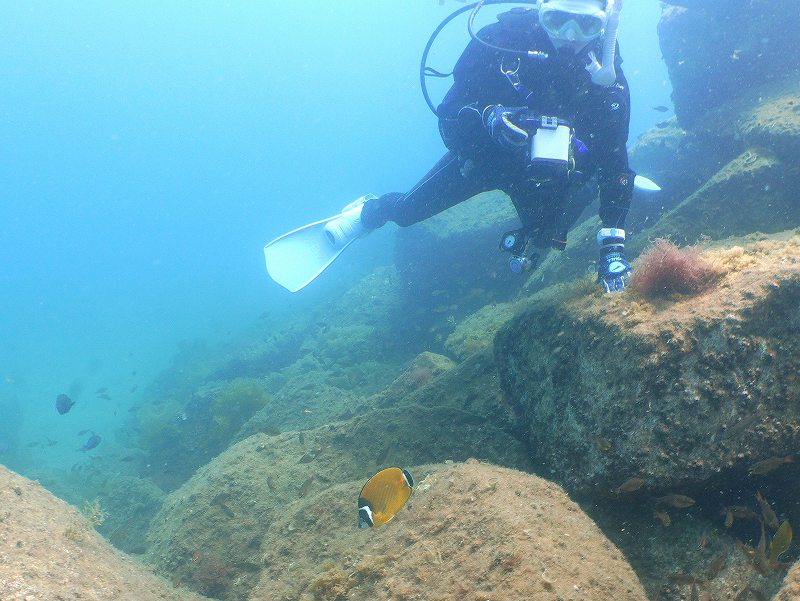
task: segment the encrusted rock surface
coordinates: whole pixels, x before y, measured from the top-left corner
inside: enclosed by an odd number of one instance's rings
[[[276,520],[268,536],[261,580],[250,597],[253,601],[285,599],[312,601],[326,599],[379,600],[422,599],[433,601],[521,600],[548,601],[552,599],[642,601],[648,598],[624,557],[558,486],[531,475],[470,460],[463,464],[411,467],[418,482],[413,497],[393,521],[377,529],[356,529],[355,501],[362,481],[340,484],[288,505]]]
[[[800,562],[796,562],[791,568],[784,580],[783,585],[775,597],[773,601],[795,601],[800,600]]]
[[[680,243],[692,243],[705,238],[717,240],[733,236],[740,236],[756,231],[772,233],[800,225],[800,205],[797,201],[797,183],[800,179],[800,171],[789,167],[768,151],[754,149],[743,152],[720,170],[696,191],[635,240],[626,246],[634,257],[647,243],[649,239],[666,236]]]
[[[404,374],[394,386],[399,396],[377,394],[362,408],[362,413],[348,420],[305,431],[277,435],[255,434],[236,444],[201,469],[187,483],[167,497],[163,507],[150,526],[147,560],[160,572],[202,592],[230,599],[244,599],[258,578],[261,555],[266,551],[272,525],[285,511],[288,504],[348,479],[366,479],[376,470],[389,465],[415,465],[448,459],[459,461],[476,455],[493,463],[530,470],[524,445],[507,431],[509,417],[502,407],[491,353],[489,349],[437,374],[431,366],[443,366],[442,360],[427,355],[417,366],[431,371],[414,375]],[[213,581],[201,580],[205,561],[225,576]],[[419,388],[408,390],[413,382]]]
[[[800,67],[793,49],[796,45],[796,34],[800,26],[800,14],[795,0],[677,0],[666,5],[658,28],[660,44],[672,85],[676,113],[682,125],[690,127],[703,121],[707,111],[749,92],[785,79],[788,73],[797,73]]]
[[[198,600],[202,598],[157,577],[142,566],[115,549],[96,533],[85,516],[48,492],[38,484],[0,466],[0,598],[4,601],[47,601],[70,600],[104,601],[113,599],[122,601],[167,600]]]
[[[641,477],[650,491],[700,487],[723,474],[745,474],[750,465],[764,458],[790,454],[800,449],[800,383],[796,382],[800,365],[800,236],[794,233],[709,251],[709,258],[725,272],[718,284],[700,295],[650,302],[629,293],[609,297],[594,293],[589,283],[550,289],[532,297],[531,307],[501,331],[494,344],[502,384],[543,475],[552,475],[570,490],[595,495],[611,489],[632,476]],[[597,440],[607,440],[611,445],[598,445]]]

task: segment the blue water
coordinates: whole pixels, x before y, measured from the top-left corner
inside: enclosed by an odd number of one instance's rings
[[[329,215],[362,193],[408,189],[443,152],[434,118],[422,100],[418,85],[419,56],[434,26],[461,3],[418,0],[414,3],[359,0],[344,2],[137,2],[3,2],[0,26],[0,252],[0,461],[30,476],[83,459],[77,431],[88,428],[104,436],[103,450],[127,443],[118,428],[148,382],[167,365],[181,345],[200,339],[223,346],[264,312],[299,312],[336,294],[371,267],[391,260],[392,229],[386,228],[370,237],[371,253],[349,255],[300,295],[291,295],[267,279],[261,246],[286,230]],[[670,90],[654,31],[660,10],[656,2],[628,2],[619,38],[633,97],[632,138],[666,117],[650,107],[669,104]],[[430,65],[448,71],[467,41],[463,18],[443,33],[431,56]],[[52,405],[62,391],[78,402],[69,414],[60,417]],[[430,88],[436,102],[446,89],[435,81]],[[94,390],[107,386],[111,400],[99,399]],[[483,23],[497,10],[485,9]]]

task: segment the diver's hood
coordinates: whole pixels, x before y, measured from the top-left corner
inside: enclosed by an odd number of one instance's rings
[[[608,16],[606,12],[607,2],[603,0],[543,0],[539,5],[539,21],[556,48],[570,47],[576,53],[583,49],[589,43],[602,35],[608,21]]]

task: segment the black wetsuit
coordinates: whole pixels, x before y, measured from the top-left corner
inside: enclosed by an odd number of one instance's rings
[[[453,69],[454,83],[437,111],[442,138],[449,151],[418,184],[405,194],[391,193],[366,203],[362,212],[362,222],[367,229],[377,227],[390,220],[406,227],[432,216],[481,192],[498,189],[508,193],[534,246],[564,248],[567,230],[596,195],[596,188],[586,189],[586,182],[596,181],[600,197],[600,217],[604,227],[623,227],[632,195],[634,173],[629,170],[626,144],[629,130],[630,104],[628,86],[620,67],[621,61],[617,52],[615,85],[609,87],[595,86],[585,68],[590,50],[601,56],[602,40],[593,41],[577,55],[570,49],[556,50],[540,25],[536,10],[519,8],[499,15],[498,22],[481,29],[478,37],[496,46],[516,50],[537,50],[548,54],[548,59],[495,50],[472,40]],[[508,107],[527,106],[532,113],[558,117],[573,123],[576,137],[589,149],[586,153],[575,153],[576,168],[571,177],[551,184],[538,184],[531,176],[524,148],[507,150],[491,139],[480,117],[485,107],[498,104]],[[504,71],[516,71],[518,82],[505,75]]]

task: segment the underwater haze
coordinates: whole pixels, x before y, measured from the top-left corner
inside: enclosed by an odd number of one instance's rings
[[[336,213],[342,205],[365,193],[408,189],[444,152],[434,118],[423,102],[418,85],[419,56],[433,28],[461,2],[349,0],[345,2],[58,2],[35,1],[3,2],[0,26],[0,114],[0,250],[2,258],[0,309],[0,461],[25,474],[75,464],[89,431],[102,435],[104,445],[128,443],[118,431],[143,390],[180,350],[198,341],[221,346],[265,313],[298,315],[338,295],[360,275],[391,259],[394,229],[374,233],[369,254],[350,253],[302,293],[291,295],[267,278],[261,246],[287,230]],[[633,98],[631,141],[664,116],[650,107],[669,104],[670,90],[655,34],[658,2],[628,2],[619,39]],[[448,72],[468,40],[463,16],[442,33],[428,62]],[[77,403],[65,416],[55,412],[55,398],[64,392]],[[433,81],[431,91],[436,103],[448,85]],[[487,23],[499,9],[490,6],[480,18]]]

